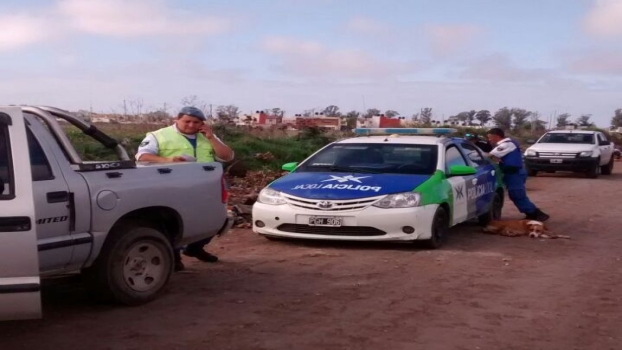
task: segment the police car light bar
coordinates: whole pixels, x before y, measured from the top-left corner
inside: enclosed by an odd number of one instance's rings
[[[401,135],[446,135],[456,133],[458,129],[450,128],[355,128],[354,133],[358,135],[390,135],[394,134]]]

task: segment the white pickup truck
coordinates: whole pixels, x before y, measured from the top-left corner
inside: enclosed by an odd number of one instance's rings
[[[614,164],[614,143],[609,141],[603,133],[598,131],[582,130],[570,129],[572,130],[554,130],[546,133],[524,152],[524,162],[530,176],[536,176],[540,171],[549,172],[564,171],[583,172],[590,178],[597,178],[600,174],[611,175]]]
[[[142,304],[154,299],[165,286],[174,269],[174,250],[192,242],[227,232],[234,221],[227,213],[227,193],[220,163],[135,164],[121,145],[84,120],[60,109],[49,107],[0,107],[0,320],[41,318],[40,277],[82,272],[93,296],[129,305]],[[83,162],[59,123],[59,119],[69,123],[116,153],[119,159],[115,161]]]

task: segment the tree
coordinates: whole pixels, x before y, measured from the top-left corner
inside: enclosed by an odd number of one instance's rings
[[[533,113],[524,109],[516,108],[512,108],[511,111],[513,118],[514,129],[517,130],[524,129],[529,123],[529,118]]]
[[[481,126],[483,126],[489,122],[492,119],[490,111],[486,110],[479,110],[475,115],[475,119],[477,119],[480,123]]]
[[[495,112],[495,113],[492,119],[494,122],[496,127],[500,128],[505,131],[509,131],[511,129],[512,123],[512,112],[509,108],[505,107],[504,107]]]
[[[432,112],[432,108],[424,108],[421,110],[420,117],[420,122],[425,125],[431,125],[433,115]]]
[[[349,112],[346,115],[346,124],[348,128],[354,128],[356,127],[358,118],[360,117],[360,113],[354,110]]]
[[[577,118],[576,122],[579,126],[588,127],[595,125],[591,122],[590,123],[591,114],[585,114]]]
[[[561,128],[566,126],[569,124],[569,120],[571,116],[569,113],[563,113],[559,115],[556,120],[557,120],[556,127]]]
[[[188,95],[190,96],[183,97],[179,103],[183,106],[192,106],[197,108],[204,112],[208,119],[212,117],[211,110],[211,106],[203,100],[201,99],[196,95]]]
[[[382,114],[381,113],[381,111],[379,109],[375,108],[371,108],[366,111],[366,112],[363,116],[367,118]]]
[[[612,117],[611,124],[614,128],[622,127],[622,109],[616,109],[614,113],[614,116]]]
[[[316,110],[314,107],[313,109],[309,109],[305,110],[302,114],[302,116],[306,117],[310,117],[314,115],[315,114],[315,110]]]
[[[285,111],[284,111],[279,108],[272,108],[271,115],[272,115],[276,117],[283,117],[285,113]]]
[[[322,114],[326,115],[324,116],[335,117],[339,117],[341,116],[341,112],[339,111],[339,107],[334,105],[330,105],[323,110]]]
[[[386,117],[390,117],[390,118],[392,117],[399,116],[399,112],[398,112],[394,110],[388,110],[384,112],[384,114]]]
[[[421,113],[413,113],[411,117],[412,122],[417,123],[419,122],[420,114]]]
[[[221,120],[226,123],[232,122],[235,118],[237,118],[239,113],[239,109],[237,106],[233,105],[222,105],[217,107],[216,111],[217,117]]]

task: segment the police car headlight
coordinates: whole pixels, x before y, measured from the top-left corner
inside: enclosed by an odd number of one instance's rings
[[[579,153],[579,157],[588,157],[592,156],[593,152],[591,151],[584,151]]]
[[[260,191],[260,193],[258,197],[258,200],[260,203],[272,205],[279,205],[286,204],[286,200],[282,197],[280,192],[272,189],[270,188],[264,188],[264,189]]]
[[[376,202],[373,206],[381,208],[407,208],[419,206],[421,199],[420,194],[413,192],[407,192],[403,193],[388,195]]]
[[[537,156],[537,152],[534,150],[527,150],[526,149],[525,156]]]

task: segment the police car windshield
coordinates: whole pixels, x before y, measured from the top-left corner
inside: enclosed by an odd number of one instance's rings
[[[326,148],[306,161],[295,172],[345,172],[378,173],[432,175],[436,169],[438,145],[392,144],[335,144]]]
[[[577,144],[594,144],[594,135],[585,133],[549,133],[544,135],[538,143],[554,143]]]

